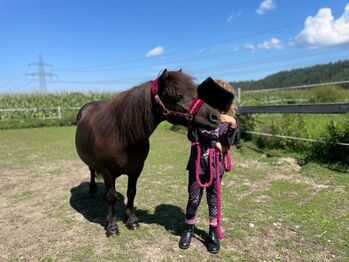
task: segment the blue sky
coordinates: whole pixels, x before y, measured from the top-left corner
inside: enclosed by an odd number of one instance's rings
[[[314,1],[286,0],[191,0],[142,0],[137,1],[117,0],[0,0],[0,92],[33,92],[39,89],[38,79],[25,75],[38,71],[34,65],[29,69],[28,64],[37,61],[40,53],[45,62],[54,65],[53,69],[47,67],[47,71],[58,76],[47,82],[48,91],[120,91],[156,77],[163,68],[175,70],[180,68],[197,78],[198,82],[209,76],[230,81],[259,79],[278,71],[349,58],[349,0],[318,0]]]

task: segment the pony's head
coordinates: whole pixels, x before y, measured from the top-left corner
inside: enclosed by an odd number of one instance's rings
[[[176,71],[168,71],[165,69],[157,80],[157,93],[161,102],[157,101],[160,106],[159,109],[161,110],[164,118],[171,123],[185,126],[206,128],[204,129],[211,130],[217,128],[220,122],[219,111],[205,103],[201,104],[198,100],[199,106],[196,108],[195,102],[197,98],[197,87],[193,81],[192,77],[182,72],[182,70]],[[163,106],[161,106],[162,102]]]

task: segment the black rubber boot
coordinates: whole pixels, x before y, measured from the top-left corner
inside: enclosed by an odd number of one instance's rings
[[[185,223],[185,228],[184,232],[183,232],[179,242],[179,247],[182,249],[188,249],[190,245],[191,240],[194,232],[194,225],[186,224]]]
[[[217,234],[216,227],[210,226],[209,231],[208,243],[207,248],[210,253],[218,254],[217,253],[219,252],[220,248],[220,242],[219,238]]]

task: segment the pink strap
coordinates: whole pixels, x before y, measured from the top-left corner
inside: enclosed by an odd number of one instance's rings
[[[211,185],[213,180],[212,163],[212,153],[210,148],[210,178],[208,183],[203,184],[200,179],[200,173],[199,175],[200,169],[200,161],[201,151],[200,147],[199,142],[195,142],[191,144],[194,146],[196,146],[197,150],[197,156],[196,161],[195,174],[196,180],[200,187],[206,188],[210,186]]]
[[[196,98],[194,99],[189,108],[189,112],[187,113],[178,112],[167,109],[165,105],[162,102],[158,94],[158,79],[156,79],[152,81],[152,86],[151,90],[155,100],[157,103],[161,108],[164,116],[166,117],[169,115],[171,115],[183,117],[188,120],[188,127],[191,128],[191,122],[196,113],[198,112],[201,106],[204,102],[203,100]]]
[[[216,155],[216,179],[217,197],[217,225],[216,229],[219,239],[223,239],[224,236],[222,231],[221,228],[221,190],[220,185],[219,160],[219,153],[217,150]]]
[[[192,146],[196,146],[197,150],[197,156],[196,161],[195,172],[196,180],[199,186],[205,188],[209,187],[212,183],[213,179],[213,168],[212,163],[215,159],[216,169],[216,177],[217,199],[217,223],[216,230],[217,234],[220,239],[223,239],[224,235],[221,229],[221,192],[220,181],[219,158],[220,154],[217,149],[211,148],[209,152],[209,160],[210,178],[208,183],[203,184],[200,179],[199,175],[200,169],[200,164],[201,150],[200,145],[198,141],[192,143]],[[231,165],[231,161],[230,156],[231,155],[227,154],[227,166],[225,164],[225,169],[226,171],[228,166],[230,171]],[[214,159],[213,154],[215,152],[216,152],[216,156]]]
[[[225,170],[226,172],[230,172],[231,170],[232,164],[231,157],[228,151],[224,156],[224,164]]]
[[[189,111],[189,114],[194,115],[197,113],[204,102],[204,101],[198,98],[195,98],[191,104],[188,111]]]
[[[156,80],[152,80],[152,94],[155,95],[158,93],[158,79],[154,79]]]

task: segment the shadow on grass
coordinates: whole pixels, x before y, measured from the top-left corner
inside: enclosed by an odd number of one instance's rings
[[[103,183],[97,183],[97,192],[93,197],[88,193],[89,187],[89,182],[84,182],[76,187],[71,188],[70,204],[74,209],[85,217],[88,221],[99,224],[104,227],[107,225],[106,219],[107,215],[107,202],[105,196],[105,188]],[[124,196],[120,193],[116,191],[117,195],[116,213],[118,216],[117,220],[121,220],[123,218],[119,215],[123,213],[125,208],[124,201]]]
[[[89,187],[89,182],[84,182],[76,187],[71,188],[70,205],[78,212],[84,216],[84,218],[91,222],[99,224],[103,227],[107,225],[106,221],[107,213],[107,202],[105,198],[105,189],[103,183],[97,183],[97,194],[93,197],[88,193]],[[136,209],[136,215],[141,223],[150,224],[155,224],[163,226],[166,230],[172,234],[179,236],[181,235],[184,229],[184,223],[185,215],[182,209],[177,206],[166,204],[161,204],[155,207],[155,211],[152,215],[148,210]],[[121,193],[117,192],[117,200],[116,207],[117,221],[123,220],[125,209],[125,197]],[[204,231],[196,228],[196,233],[195,237],[202,242],[207,238],[207,233]]]

